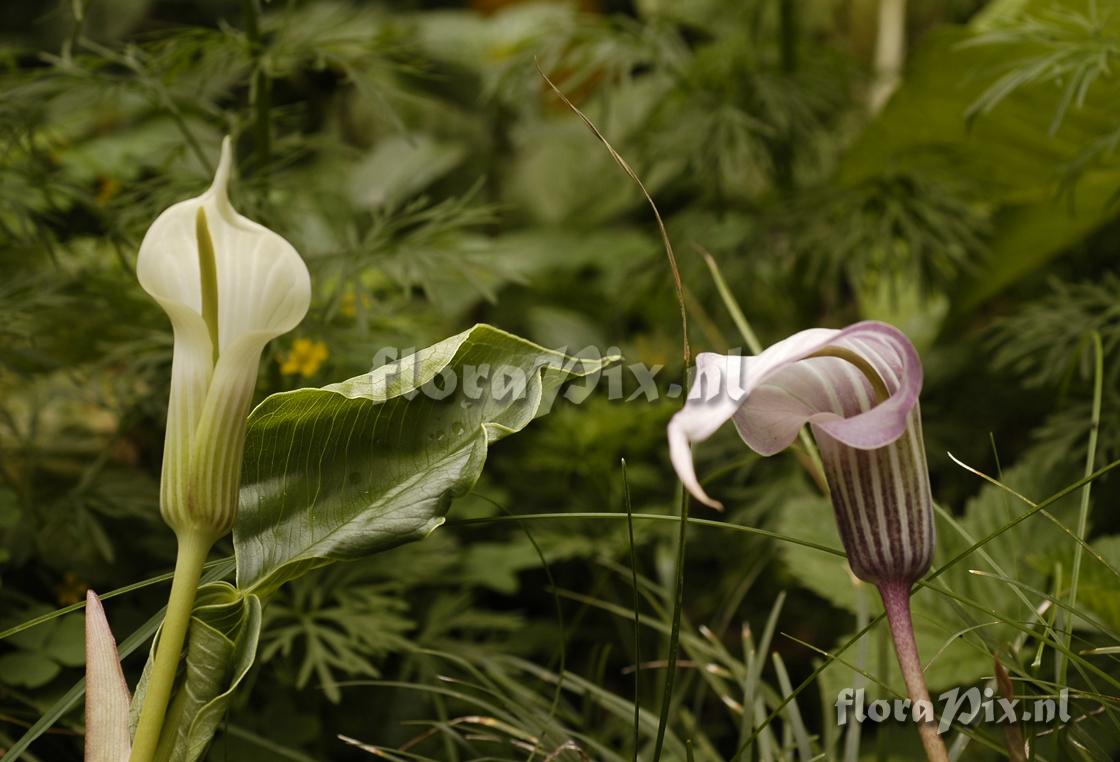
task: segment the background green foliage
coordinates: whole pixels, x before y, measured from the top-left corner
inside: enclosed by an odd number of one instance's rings
[[[424,347],[483,320],[553,348],[618,347],[628,362],[658,367],[659,399],[608,400],[605,385],[579,405],[561,404],[514,441],[494,444],[483,479],[430,538],[363,561],[311,573],[275,593],[265,609],[258,663],[243,680],[210,759],[368,759],[367,743],[437,759],[523,758],[533,746],[564,759],[630,759],[636,663],[642,749],[655,731],[673,581],[676,527],[670,520],[636,519],[631,547],[625,520],[580,518],[509,520],[513,515],[624,511],[622,457],[635,513],[672,517],[677,488],[664,451],[664,423],[681,402],[665,394],[684,374],[673,285],[647,205],[599,143],[541,82],[536,63],[595,121],[654,194],[678,251],[694,348],[722,352],[743,344],[699,254],[711,252],[764,344],[806,327],[880,318],[912,334],[927,367],[923,406],[934,491],[941,502],[939,564],[1026,509],[950,462],[947,450],[1038,501],[1080,477],[1085,462],[1093,388],[1090,330],[1099,331],[1105,352],[1098,466],[1120,456],[1120,289],[1119,277],[1120,11],[1112,0],[960,0],[910,3],[910,50],[900,89],[878,116],[867,109],[877,4],[871,0],[634,0],[586,0],[582,3],[424,2],[77,0],[55,4],[5,3],[0,20],[0,630],[79,599],[87,585],[105,592],[168,570],[175,548],[156,506],[171,349],[169,325],[133,277],[137,243],[160,209],[207,186],[221,135],[231,133],[239,151],[234,204],[292,241],[312,268],[315,298],[308,320],[265,352],[258,395],[360,375],[380,347]],[[819,652],[842,643],[878,612],[874,592],[852,584],[838,555],[734,528],[753,527],[837,549],[830,512],[794,456],[757,459],[728,431],[697,450],[700,472],[729,511],[689,531],[680,671],[665,758],[728,759],[820,660]],[[1027,694],[1052,691],[1055,613],[1032,614],[1047,593],[1064,601],[1070,581],[1076,496],[1008,531],[933,583],[983,608],[928,589],[914,596],[920,641],[933,691],[988,679],[995,651]],[[0,641],[0,749],[11,743],[81,675],[81,618],[73,614]],[[1117,479],[1097,481],[1078,606],[1098,624],[1078,623],[1071,650],[1115,646],[1120,617]],[[834,664],[759,734],[750,758],[797,758],[806,742],[842,754],[830,707],[837,689],[869,678]],[[1112,702],[1081,699],[1077,729],[1035,739],[1042,759],[1079,746],[1084,759],[1115,759],[1120,741]],[[164,602],[159,585],[108,602],[109,617],[121,641]],[[1118,693],[1115,653],[1076,660],[1070,682],[1090,695]],[[26,759],[79,759],[81,713],[68,714]],[[911,728],[865,728],[863,750],[904,759],[917,752]],[[895,686],[878,630],[841,658]],[[982,728],[963,751],[968,760],[1005,756],[1000,729]],[[124,662],[134,686],[142,657]],[[643,622],[634,638],[635,588]]]

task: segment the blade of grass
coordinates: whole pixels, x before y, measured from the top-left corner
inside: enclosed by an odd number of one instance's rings
[[[705,674],[711,677],[711,673],[699,666],[717,660],[718,655],[706,640],[689,633],[683,633],[680,640],[687,649],[696,652],[696,658],[692,664]],[[572,591],[563,589],[558,592],[565,598],[605,611],[621,618],[632,620],[632,611],[622,606]],[[669,623],[646,618],[643,622],[644,626],[662,635],[667,635],[671,632]],[[659,668],[664,668],[666,663],[663,659],[655,664]],[[639,667],[644,665],[635,665]]]
[[[867,586],[853,574],[849,574],[852,583],[856,588],[856,620],[857,628],[866,627],[870,616],[870,604]],[[862,724],[858,722],[852,722],[844,738],[844,747],[843,762],[858,762]],[[858,677],[852,687],[857,690],[865,689],[869,679],[864,674],[870,655],[870,647],[866,640],[861,642],[855,656],[855,667]]]
[[[680,647],[679,641],[681,616],[683,605],[684,575],[689,507],[689,494],[682,486],[680,502],[680,528],[677,540],[676,573],[673,604],[673,614],[668,647],[667,662],[660,709],[658,730],[654,746],[653,757],[654,762],[660,762],[669,718]]]
[[[1082,658],[1058,640],[1050,641],[1051,648],[1061,651],[1074,660],[1085,669],[1111,685],[1114,690],[1120,690],[1120,680],[1102,669]],[[926,581],[918,583],[923,587],[982,612],[988,616],[999,618],[999,613],[971,599],[956,593],[944,587],[932,585],[932,574]],[[1033,625],[1024,624],[1013,619],[1001,619],[1002,623],[1018,630],[1033,633]],[[1039,591],[1023,586],[1029,592],[1035,593]],[[1087,672],[1081,671],[1082,675],[1088,679]],[[1013,580],[1011,584],[1022,584]],[[1050,599],[1056,603],[1056,599]]]
[[[766,709],[763,697],[760,695],[755,698],[754,705],[754,716],[756,722],[760,717],[765,718],[759,726],[758,735],[759,762],[774,762],[774,749],[777,743],[770,725],[772,721],[766,714]]]
[[[641,664],[640,645],[640,630],[641,626],[640,609],[640,595],[637,576],[637,566],[633,522],[633,513],[625,458],[621,462],[624,496],[627,520],[629,556],[632,575],[633,603],[634,611],[634,664]],[[633,762],[638,762],[638,755],[640,743],[640,669],[634,669],[634,715],[633,738]]]
[[[1094,373],[1094,387],[1088,446],[1085,467],[1085,475],[1092,473],[1094,464],[1101,413],[1103,386],[1103,348],[1100,333],[1094,330],[1091,334],[1091,341],[1095,354]],[[1074,549],[1069,592],[1069,607],[1064,618],[1065,642],[1068,649],[1072,638],[1072,610],[1076,604],[1083,553],[1083,546],[1079,543]],[[1087,534],[1091,486],[1088,482],[1082,489],[1077,528],[1077,538],[1083,541]],[[1057,683],[1061,685],[1065,684],[1067,675],[1067,662],[1062,654],[1056,654],[1056,669]]]
[[[975,542],[975,538],[950,512],[946,510],[938,503],[934,503],[934,511],[959,534],[967,543],[971,544]],[[981,548],[977,551],[981,558],[998,574],[1007,575],[1003,569],[987,551]],[[1020,601],[1030,610],[1034,612],[1034,608],[1023,592],[1015,588],[1015,592]],[[1041,614],[1038,619],[1042,620]]]
[[[754,332],[740,306],[729,288],[715,259],[708,251],[698,244],[693,244],[694,248],[701,254],[708,268],[719,294],[737,329],[753,354],[760,354],[763,350],[762,344]]]
[[[510,697],[518,695],[517,710],[522,711],[540,704],[543,712],[543,704],[536,693],[531,691],[518,694],[519,687],[502,681],[499,676],[492,676],[484,673],[470,661],[458,655],[434,649],[420,648],[417,652],[450,662],[460,667],[479,682],[474,684],[444,675],[436,675],[439,680],[448,684],[469,687],[492,698],[496,701],[507,705],[511,703]],[[491,714],[499,713],[498,704],[486,705]],[[513,713],[502,715],[511,722],[517,720]],[[349,684],[361,684],[359,681]],[[522,696],[527,697],[523,701]]]
[[[599,685],[587,680],[579,675],[569,674],[566,678],[567,691],[582,695],[589,695],[597,699],[601,708],[621,720],[629,720],[632,715],[631,708],[628,701],[606,690]],[[548,681],[554,681],[557,677],[533,663],[516,657],[509,657],[508,661],[528,673]],[[666,734],[666,744],[672,759],[680,759],[683,755],[684,743],[670,731]],[[647,735],[652,737],[656,732],[656,726],[652,718],[643,716],[642,723]]]
[[[660,234],[672,275],[680,316],[684,368],[687,369],[691,361],[691,352],[689,344],[686,305],[683,285],[672,244],[661,215],[654,201],[639,176],[606,138],[590,118],[585,115],[552,81],[544,72],[537,61],[536,67],[539,74],[550,88],[573,113],[578,116],[604,146],[612,158],[618,165],[638,187],[652,210]]]
[[[420,755],[409,753],[402,754],[398,752],[391,751],[383,747],[366,744],[348,736],[341,734],[337,736],[339,740],[348,745],[366,752],[373,756],[389,760],[392,762],[436,762],[430,758]]]
[[[530,688],[522,676],[507,675],[503,670],[507,664],[520,671],[527,672],[552,685],[561,679],[555,673],[516,658],[487,660],[484,664],[491,674],[485,674],[475,665],[461,656],[433,649],[421,648],[416,651],[449,661],[467,671],[480,684],[471,684],[442,674],[439,679],[444,683],[472,688],[491,697],[502,706],[511,708],[510,712],[498,708],[497,704],[488,705],[490,714],[503,717],[508,723],[526,724],[518,718],[524,717],[525,710],[545,712],[546,707],[538,692]],[[563,676],[564,689],[569,693],[581,697],[591,694],[600,700],[600,705],[621,719],[629,716],[632,707],[628,701],[601,690],[593,683],[579,676],[569,673]],[[610,762],[623,762],[625,757],[605,748],[592,736],[574,731],[569,727],[556,729],[578,740],[597,753],[592,758]],[[652,735],[655,727],[643,717],[648,734]],[[352,681],[346,685],[367,685],[367,681]],[[574,715],[570,714],[567,722],[572,723]]]
[[[550,589],[553,590],[553,599],[556,616],[557,626],[560,636],[560,644],[558,650],[558,672],[562,677],[566,672],[566,627],[560,598],[555,592],[557,586],[551,568],[541,548],[523,521],[517,521],[518,525],[533,547],[540,561]],[[562,679],[555,687],[553,699],[549,715],[550,720],[555,717],[562,693],[563,687]],[[520,518],[496,501],[484,495],[478,496],[489,502],[506,515],[512,518]],[[529,757],[530,762],[535,757],[535,753]]]
[[[1114,640],[1120,641],[1120,634],[1115,631],[1102,621],[1090,615],[1078,610],[1067,602],[1058,600],[1057,596],[1051,596],[1011,577],[980,570],[969,570],[970,574],[997,580],[1026,591],[1041,598],[1049,601],[1062,610],[1066,617],[1071,619],[1075,616]],[[1071,631],[1067,630],[1062,633],[1068,650],[1070,639]]]
[[[295,762],[315,762],[313,758],[297,750],[285,746],[235,724],[226,724],[225,731],[228,735],[244,740],[265,750],[274,755],[274,759],[286,759]]]
[[[754,644],[752,635],[748,629],[744,630],[744,649],[746,653],[748,667],[743,689],[744,694],[743,703],[744,708],[757,705],[755,700],[759,692],[759,685],[764,664],[764,654],[769,650],[785,598],[785,591],[778,594],[770,612],[758,644]],[[743,723],[740,729],[740,738],[746,737],[745,729],[749,729],[751,713],[744,710]]]
[[[636,184],[644,196],[654,215],[670,268],[680,315],[684,380],[684,387],[688,386],[688,370],[691,363],[686,304],[683,285],[672,244],[661,215],[653,199],[639,176],[611,144],[597,127],[548,77],[537,62],[537,71],[556,95],[577,115],[601,142],[618,165]],[[673,625],[668,646],[668,663],[661,705],[660,722],[653,754],[653,762],[660,762],[671,701],[679,647],[680,616],[683,602],[684,568],[688,524],[689,498],[687,491],[681,490],[676,580],[677,588],[674,597]]]
[[[448,521],[445,526],[467,526],[512,520],[627,520],[627,515],[622,512],[575,512],[571,513],[557,513],[523,514],[512,516],[483,517]],[[687,517],[687,523],[698,526],[759,535],[809,548],[833,555],[843,557],[844,551],[811,541],[799,539],[768,530],[720,521]],[[662,521],[677,523],[681,520],[675,515],[634,513],[631,518],[639,520]]]
[[[87,603],[83,600],[78,602],[31,619],[0,632],[0,641],[7,638],[70,613],[84,609]],[[163,574],[121,587],[103,594],[99,594],[99,598],[103,601],[161,583],[172,580],[173,572],[168,572]],[[208,570],[220,565],[231,563],[233,558],[224,558],[210,562],[203,567]]]
[[[1001,527],[959,553],[930,575],[927,579],[933,579],[980,548],[1037,513],[1049,507],[1070,494],[1110,472],[1120,467],[1120,459],[1113,461],[1090,474],[1070,484],[1039,503],[1034,503],[1005,485],[969,467],[948,453],[950,458],[963,467],[1017,496],[1031,506],[1029,510],[1007,522]]]
[[[785,708],[786,721],[793,734],[800,759],[804,762],[808,762],[813,758],[812,747],[808,732],[804,724],[797,701],[790,701]],[[777,651],[772,651],[771,656],[782,695],[792,692],[792,686],[783,661]]]
[[[958,465],[992,484],[1003,489],[1039,513],[1073,540],[1082,551],[1087,553],[1104,566],[1115,576],[1120,578],[1120,570],[1088,543],[1084,538],[1069,528],[1047,510],[1045,506],[1041,506],[1005,484],[1001,481],[962,462],[950,453],[947,454]],[[1117,464],[1113,463],[1103,469],[1102,474]],[[1077,484],[1089,484],[1084,479]],[[1063,494],[1068,494],[1075,490],[1070,490]]]
[[[1047,637],[1042,637],[1039,641],[1034,658],[1031,665],[1033,669],[1037,670],[1041,668]],[[1045,627],[1044,636],[1048,636],[1052,637],[1053,625],[1053,621],[1056,621],[1057,613],[1057,609],[1050,606],[1047,600],[1048,610],[1052,612],[1051,618],[1045,620]]]
[[[754,647],[752,634],[749,625],[744,623],[741,629],[741,640],[745,666],[745,675],[742,683],[743,699],[742,703],[743,713],[740,722],[738,741],[739,747],[744,744],[752,727],[752,721],[754,703],[752,699],[754,689],[751,683],[751,676],[754,672],[757,653]]]

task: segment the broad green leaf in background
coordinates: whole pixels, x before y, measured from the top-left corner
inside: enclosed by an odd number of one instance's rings
[[[1120,95],[1120,78],[1105,75],[1085,82],[1084,101],[1072,103],[1056,125],[1054,109],[1069,81],[1025,80],[996,97],[993,87],[1012,71],[1069,64],[1042,34],[1036,39],[982,38],[996,26],[1015,22],[1021,14],[1043,20],[1063,14],[1084,13],[1084,2],[1050,3],[1005,2],[967,27],[949,27],[933,31],[917,46],[908,62],[903,83],[879,117],[862,134],[842,161],[837,181],[855,185],[877,176],[907,171],[955,183],[994,208],[988,250],[953,301],[953,315],[960,316],[1032,272],[1117,215],[1114,196],[1120,188],[1120,170],[1103,164],[1084,168],[1074,193],[1061,197],[1062,169],[1076,166],[1086,150],[1116,129],[1114,105]],[[1120,13],[1101,14],[1101,35],[1120,35]]]
[[[228,583],[218,582],[203,585],[196,600],[186,647],[184,664],[167,715],[156,756],[157,762],[194,762],[201,759],[227,709],[232,694],[244,679],[255,659],[261,628],[261,601],[255,594],[243,595]],[[135,727],[146,690],[151,662],[151,655],[133,699],[131,723]],[[153,656],[158,635],[151,648]]]
[[[566,357],[489,326],[480,325],[365,375],[319,389],[304,389],[270,396],[251,414],[246,442],[240,511],[234,533],[240,590],[266,595],[287,580],[335,560],[354,559],[424,537],[441,524],[452,498],[466,492],[480,476],[490,443],[522,429],[535,417],[547,412],[564,380],[593,375],[615,359],[591,360]]]
[[[1082,570],[1082,578],[1078,602],[1085,605],[1106,624],[1120,632],[1120,583],[1113,571],[1096,559],[1087,555]],[[1115,568],[1120,568],[1120,535],[1109,535],[1095,540],[1092,544],[1092,549]]]
[[[18,649],[0,656],[0,683],[12,686],[31,688],[40,687],[55,678],[66,667],[76,667],[84,664],[84,618],[80,615],[75,614],[50,621],[39,627],[20,632],[8,639],[9,644]],[[21,617],[28,618],[34,614],[44,613],[49,609],[39,606],[21,612]]]
[[[846,557],[823,552],[791,543],[782,543],[778,549],[788,569],[798,581],[836,607],[855,612],[857,607],[857,586],[853,584]],[[788,500],[776,513],[777,521],[775,531],[803,540],[838,549],[843,548],[833,516],[833,509],[827,497],[817,494],[802,494]]]
[[[989,112],[968,120],[968,111],[1000,75],[1007,72],[1009,63],[1031,52],[1022,46],[1012,51],[1006,46],[976,44],[976,35],[966,28],[950,27],[931,32],[914,52],[907,65],[905,81],[879,117],[866,130],[843,160],[838,179],[846,183],[868,179],[889,171],[939,175],[968,181],[987,194],[988,200],[1011,205],[1053,202],[1058,178],[1054,169],[1073,159],[1084,146],[1114,125],[1107,97],[1115,90],[1100,82],[1099,97],[1091,97],[1082,108],[1070,112],[1055,136],[1050,134],[1055,93],[1047,88],[1024,87],[1010,94]]]

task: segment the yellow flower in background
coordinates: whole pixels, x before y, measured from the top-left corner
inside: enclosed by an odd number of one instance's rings
[[[80,602],[86,598],[86,593],[89,587],[75,572],[69,571],[64,574],[62,581],[55,585],[55,590],[59,604],[64,606],[68,606]]]
[[[282,361],[280,370],[283,375],[289,376],[298,374],[308,378],[317,372],[329,355],[328,348],[324,342],[305,338],[298,338],[293,343],[292,348],[286,358]]]
[[[357,307],[359,303],[358,295],[352,290],[345,293],[342,298],[339,310],[342,315],[349,318],[354,318],[357,314]],[[367,309],[371,304],[368,294],[361,294],[360,303],[363,309]]]
[[[356,298],[354,292],[351,291],[344,294],[342,298],[339,310],[341,314],[348,318],[352,318],[356,316]]]

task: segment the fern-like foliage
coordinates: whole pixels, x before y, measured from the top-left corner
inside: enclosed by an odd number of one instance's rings
[[[985,237],[990,228],[988,208],[950,184],[914,173],[877,176],[854,187],[826,189],[810,194],[790,210],[788,223],[796,256],[808,266],[809,277],[826,283],[845,278],[855,284],[885,275],[898,277],[927,289],[945,288],[963,270],[968,270],[985,247]]]
[[[1010,95],[1023,88],[1050,89],[1057,95],[1049,126],[1050,135],[1057,134],[1071,111],[1082,109],[1091,97],[1099,104],[1113,104],[1120,96],[1120,80],[1115,76],[1120,57],[1120,7],[1116,3],[1088,0],[1083,11],[1061,6],[1013,18],[976,37],[970,44],[995,46],[1008,52],[1006,70],[972,103],[966,113],[967,118],[974,119],[989,113]],[[1084,147],[1060,170],[1062,191],[1071,191],[1085,171],[1109,165],[1120,146],[1120,129],[1113,118],[1095,121],[1094,133],[1082,138]]]
[[[1050,85],[1060,90],[1050,126],[1051,134],[1056,133],[1069,110],[1083,105],[1091,88],[1101,79],[1110,79],[1120,55],[1120,9],[1114,3],[1091,0],[1084,12],[1062,7],[1051,8],[1036,14],[1028,14],[980,35],[970,44],[1008,46],[1012,52],[1006,72],[981,94],[967,112],[969,118],[988,113],[1010,94],[1021,88],[1034,85]]]
[[[997,322],[991,344],[995,367],[1010,370],[1021,376],[1028,385],[1037,386],[1067,381],[1075,371],[1082,380],[1090,378],[1092,358],[1088,337],[1094,331],[1100,333],[1106,358],[1115,357],[1120,345],[1120,276],[1106,272],[1099,280],[1071,283],[1055,279],[1050,282],[1050,293],[1026,305],[1018,312]],[[1120,376],[1120,363],[1106,363],[1105,388],[1114,388]]]
[[[294,684],[298,688],[305,688],[313,679],[329,700],[337,704],[341,699],[339,680],[358,676],[375,677],[379,676],[378,661],[387,654],[410,648],[407,634],[415,626],[407,615],[407,604],[396,592],[396,584],[366,578],[361,565],[333,566],[327,571],[307,576],[288,586],[268,605],[260,658],[263,663],[282,659],[295,666]]]
[[[1102,424],[1099,429],[1099,458],[1108,461],[1120,456],[1120,318],[1120,276],[1107,272],[1099,280],[1071,283],[1055,279],[1051,281],[1049,294],[1027,305],[1016,314],[997,322],[990,342],[995,367],[1013,372],[1028,386],[1057,388],[1064,401],[1035,432],[1044,452],[1050,452],[1056,461],[1085,450],[1092,424],[1093,346],[1089,339],[1092,332],[1099,333],[1104,352],[1102,388]]]

